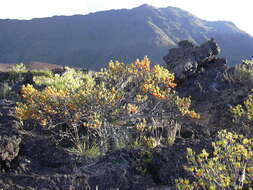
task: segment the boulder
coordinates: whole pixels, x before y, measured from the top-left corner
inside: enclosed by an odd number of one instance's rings
[[[5,171],[10,169],[12,161],[18,156],[20,148],[21,138],[21,137],[18,131],[19,125],[17,121],[16,122],[13,116],[12,117],[12,112],[15,104],[13,102],[5,100],[1,99],[3,100],[0,100],[0,171]]]
[[[3,126],[1,124],[0,129],[0,171],[5,170],[3,171],[10,169],[11,165],[11,162],[17,157],[19,153],[21,140],[20,136],[18,132],[12,125],[16,125],[15,123],[11,123],[9,127]]]
[[[175,187],[175,180],[180,178],[191,179],[192,179],[192,175],[184,169],[184,165],[188,164],[186,156],[187,148],[191,148],[198,153],[200,153],[203,148],[208,149],[210,149],[210,139],[208,138],[196,140],[188,140],[184,142],[181,143],[177,143],[170,147],[156,147],[153,156],[152,162],[150,163],[150,167],[153,168],[153,174],[155,181],[159,184],[165,184],[169,187]]]
[[[234,68],[229,68],[226,59],[219,57],[220,51],[219,45],[215,42],[214,38],[198,46],[188,41],[182,41],[178,43],[178,48],[171,49],[164,59],[169,70],[175,73],[177,85],[176,90],[181,97],[191,97],[192,103],[192,107],[196,112],[200,113],[200,119],[195,121],[182,121],[182,130],[186,130],[189,126],[193,126],[193,134],[200,131],[204,135],[210,136],[223,129],[233,128],[233,119],[230,110],[231,106],[234,106],[238,104],[242,104],[250,89],[252,89],[252,80],[247,75],[245,79],[243,73],[237,72],[238,68],[236,67],[241,67],[251,71],[252,67],[252,64],[248,64],[244,61],[241,65],[238,65]]]
[[[178,42],[178,48],[174,48],[170,49],[168,54],[163,58],[166,63],[168,69],[175,74],[177,80],[183,80],[199,72],[203,71],[204,68],[209,64],[213,64],[217,63],[217,56],[219,55],[220,51],[220,49],[218,45],[214,40],[215,39],[210,39],[210,40],[198,46],[186,40]],[[227,60],[223,59],[218,61],[221,64],[226,64],[226,61]]]

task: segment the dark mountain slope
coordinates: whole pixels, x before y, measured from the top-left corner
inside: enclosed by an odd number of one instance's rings
[[[208,22],[200,19],[183,10],[172,7],[162,8],[158,9],[148,5],[144,5],[130,10],[124,9],[99,12],[86,15],[64,16],[27,20],[0,20],[0,62],[21,62],[38,61],[96,69],[102,67],[111,59],[121,60],[127,62],[148,55],[156,63],[163,63],[162,57],[167,53],[168,49],[176,45],[179,40],[186,39],[191,40],[197,43],[201,43],[211,37],[215,38],[223,50],[223,55],[229,58],[231,64],[239,63],[241,59],[250,58],[253,51],[253,38],[244,32],[238,29],[233,23],[227,22]]]

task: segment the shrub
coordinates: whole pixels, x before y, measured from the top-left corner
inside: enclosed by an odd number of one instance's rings
[[[234,80],[241,83],[245,84],[249,84],[248,83],[252,85],[253,83],[253,60],[243,60],[242,64],[239,64],[235,66],[235,69],[233,75]]]
[[[40,122],[42,126],[49,128],[62,127],[64,123],[70,131],[68,136],[74,136],[75,141],[80,138],[80,130],[85,129],[86,133],[99,138],[99,143],[105,150],[122,143],[132,142],[144,135],[158,136],[161,137],[158,127],[170,131],[176,126],[170,125],[171,121],[175,120],[182,115],[194,118],[199,118],[198,114],[190,110],[190,106],[191,102],[189,98],[180,98],[173,89],[176,85],[173,81],[175,76],[164,68],[158,65],[156,65],[152,68],[147,57],[142,60],[138,60],[133,63],[128,65],[118,62],[110,62],[107,68],[103,69],[99,72],[93,78],[86,74],[69,69],[62,75],[55,75],[52,77],[39,77],[35,79],[36,84],[47,85],[45,89],[40,91],[30,85],[24,86],[21,93],[24,101],[19,103],[16,108],[16,117],[22,120],[33,119]]]
[[[239,127],[240,125],[239,131],[247,132],[252,131],[253,123],[253,88],[250,93],[244,102],[243,105],[237,105],[231,108],[230,110],[234,117],[234,121]]]
[[[94,83],[93,79],[88,76],[88,75],[76,70],[75,69],[66,67],[66,71],[61,75],[57,74],[53,75],[52,72],[41,72],[40,70],[40,75],[42,74],[42,76],[39,76],[37,75],[39,74],[38,71],[36,72],[37,76],[36,76],[34,77],[34,81],[36,84],[37,85],[42,85],[47,86],[53,88],[57,90],[62,90],[73,93],[74,91],[79,89],[80,88],[84,88],[85,85],[91,85],[91,86],[87,88],[91,88]]]
[[[7,76],[3,82],[2,85],[0,83],[0,98],[7,98],[16,101],[20,101],[19,96],[18,94],[22,86],[22,84],[31,83],[33,84],[33,78],[45,77],[49,78],[53,76],[53,75],[52,71],[48,70],[36,70],[28,71],[23,63],[21,63],[19,64],[13,65],[10,69]]]
[[[136,171],[142,175],[146,175],[146,174],[150,173],[150,163],[152,162],[153,158],[153,152],[149,150],[139,150],[141,151],[137,152],[134,158],[134,160],[133,165]]]
[[[33,76],[37,77],[41,76],[40,77],[44,76],[45,77],[53,77],[53,72],[50,70],[33,70],[30,72],[34,75]]]
[[[10,72],[15,73],[23,73],[27,72],[26,66],[22,63],[18,63],[20,64],[16,64],[11,67]]]
[[[242,136],[224,130],[218,133],[218,141],[211,143],[214,150],[210,155],[204,148],[201,153],[197,155],[192,149],[188,148],[187,151],[187,155],[188,165],[184,168],[192,174],[195,180],[192,182],[186,179],[180,179],[176,180],[177,188],[182,190],[199,189],[242,189],[244,185],[248,183],[252,183],[253,173],[252,161],[253,151],[253,139],[249,139]]]
[[[8,83],[6,82],[4,82],[0,84],[0,99],[5,99],[9,97],[11,93],[11,89],[12,90]]]
[[[95,143],[91,144],[89,141],[88,136],[85,137],[79,140],[79,143],[75,143],[73,147],[69,149],[69,151],[81,156],[86,156],[91,158],[95,158],[95,157],[99,156],[100,153],[99,148]]]
[[[16,64],[11,67],[9,72],[10,76],[10,80],[12,83],[13,84],[14,84],[23,80],[24,80],[25,75],[27,72],[26,66],[22,63],[18,64]]]

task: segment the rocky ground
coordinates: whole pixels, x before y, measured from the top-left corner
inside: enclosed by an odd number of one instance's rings
[[[163,57],[169,69],[176,73],[178,85],[177,89],[182,96],[192,96],[194,109],[201,114],[201,119],[197,121],[193,121],[185,120],[180,135],[173,146],[169,147],[156,147],[152,155],[152,160],[145,166],[147,171],[143,173],[136,169],[136,163],[139,158],[139,151],[123,149],[117,150],[99,158],[93,159],[78,156],[61,147],[56,145],[46,130],[35,128],[37,127],[23,125],[13,117],[15,102],[7,100],[0,100],[0,189],[7,190],[71,190],[94,189],[104,190],[111,189],[133,189],[137,190],[152,189],[174,189],[174,180],[180,177],[191,177],[184,171],[183,166],[186,162],[185,153],[187,147],[190,147],[197,151],[203,148],[210,148],[210,144],[216,131],[223,128],[230,126],[230,116],[228,109],[231,105],[240,104],[251,86],[235,83],[231,78],[233,70],[228,68],[226,60],[218,57],[220,51],[218,46],[212,39],[199,47],[187,41],[180,42],[178,48],[171,49],[167,56]]]
[[[12,117],[11,111],[14,105],[10,101],[1,102],[0,111],[1,115],[0,138],[1,151],[0,156],[1,162],[0,185],[0,189],[8,190],[47,189],[71,190],[92,189],[123,189],[140,189],[157,188],[164,184],[168,185],[162,188],[173,186],[174,180],[182,176],[188,176],[181,166],[187,162],[183,156],[187,147],[195,147],[198,149],[208,146],[207,142],[205,146],[202,141],[189,140],[188,142],[182,142],[168,148],[157,147],[153,154],[152,162],[148,164],[148,174],[141,174],[136,168],[135,164],[138,157],[138,150],[128,150],[124,149],[118,150],[98,159],[91,160],[79,157],[56,145],[44,131],[23,129],[21,124]]]

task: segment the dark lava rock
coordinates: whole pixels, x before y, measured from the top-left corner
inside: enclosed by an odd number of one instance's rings
[[[217,43],[212,39],[198,46],[188,41],[183,41],[179,42],[179,47],[171,49],[164,59],[167,65],[168,69],[175,73],[176,78],[178,85],[176,89],[179,92],[180,96],[187,97],[191,97],[192,101],[192,106],[201,116],[200,120],[194,122],[193,126],[202,126],[194,130],[202,130],[202,132],[208,135],[209,134],[215,133],[216,129],[220,127],[229,126],[228,122],[230,118],[229,107],[231,103],[233,96],[229,95],[232,85],[228,78],[228,70],[229,70],[226,59],[219,58],[220,49]]]
[[[15,119],[13,115],[15,107],[15,102],[4,99],[0,99],[0,125],[1,125],[11,122]]]
[[[27,131],[23,130],[22,125],[17,121],[13,115],[15,106],[15,103],[7,100],[2,99],[0,102],[0,189],[9,190],[27,190],[31,189],[42,190],[57,190],[55,189],[64,190],[83,190],[90,189],[88,182],[87,183],[88,177],[85,173],[76,172],[76,156],[57,146],[56,145],[49,136],[42,133],[38,133],[37,130],[31,131]]]
[[[198,46],[188,41],[182,41],[178,43],[178,48],[170,49],[169,53],[164,58],[168,69],[175,73],[177,85],[176,89],[181,97],[191,97],[192,103],[192,107],[196,112],[200,113],[200,119],[190,122],[185,120],[182,126],[183,131],[189,126],[199,126],[193,129],[194,134],[200,131],[201,134],[205,134],[205,136],[214,136],[218,130],[231,128],[234,128],[232,115],[229,111],[231,107],[238,104],[242,104],[250,89],[252,89],[252,80],[247,82],[238,80],[238,78],[243,78],[243,76],[236,76],[241,74],[236,72],[236,68],[229,68],[226,59],[219,57],[220,49],[218,44],[212,39]],[[241,66],[251,70],[252,65],[246,66],[244,62]]]
[[[229,82],[227,78],[228,67],[226,59],[218,57],[220,49],[217,43],[212,39],[199,46],[197,46],[188,41],[183,41],[179,42],[179,47],[171,49],[168,54],[164,58],[165,61],[169,70],[175,73],[176,79],[178,83],[178,87],[177,90],[184,96],[190,96],[198,101],[205,100],[208,96],[209,100],[212,95],[216,96],[218,91],[228,88],[230,88]]]
[[[9,76],[10,75],[6,72],[1,72],[0,70],[0,81],[2,81],[6,80]]]
[[[211,63],[214,64],[218,62],[223,62],[223,64],[227,64],[225,59],[221,60],[217,60],[216,56],[220,53],[220,49],[217,43],[212,39],[208,41],[199,46],[194,45],[193,43],[186,40],[182,41],[178,43],[179,48],[174,48],[170,49],[168,54],[163,58],[167,65],[167,67],[171,72],[175,73],[175,75],[178,80],[182,80],[187,78],[195,74],[204,69],[204,68],[208,66],[206,65]]]
[[[204,148],[210,149],[211,148],[210,144],[211,140],[209,139],[205,139],[201,140],[193,140],[183,143],[174,144],[173,146],[169,147],[157,147],[154,154],[153,153],[153,158],[151,163],[150,165],[153,176],[156,183],[165,184],[169,186],[169,187],[173,187],[175,184],[175,180],[180,178],[191,179],[192,177],[189,173],[184,170],[183,166],[188,164],[187,163],[186,154],[186,150],[189,146],[191,148],[198,153]]]
[[[79,176],[74,174],[68,175],[55,174],[53,175],[34,175],[36,174],[30,175],[19,175],[6,173],[4,174],[0,174],[0,188],[4,189],[5,190],[90,190],[90,188],[86,181],[86,177],[84,174],[83,176],[79,175]]]
[[[15,121],[13,116],[12,115],[12,108],[13,108],[15,104],[13,102],[5,100],[1,100],[0,103],[0,171],[5,171],[10,169],[12,161],[18,156],[20,148],[21,138],[21,137],[18,131],[19,125],[17,121]]]
[[[10,169],[11,165],[11,163],[18,155],[20,148],[21,139],[19,134],[18,131],[11,125],[15,125],[15,123],[13,123],[7,127],[6,125],[0,125],[0,171]]]
[[[98,188],[99,189],[119,189],[126,190],[131,189],[140,190],[144,190],[155,185],[152,175],[149,174],[145,175],[141,175],[137,173],[135,167],[134,163],[137,156],[137,151],[121,149],[109,154],[104,157],[99,161],[91,165],[84,166],[82,169],[90,174],[89,181],[92,189]]]

